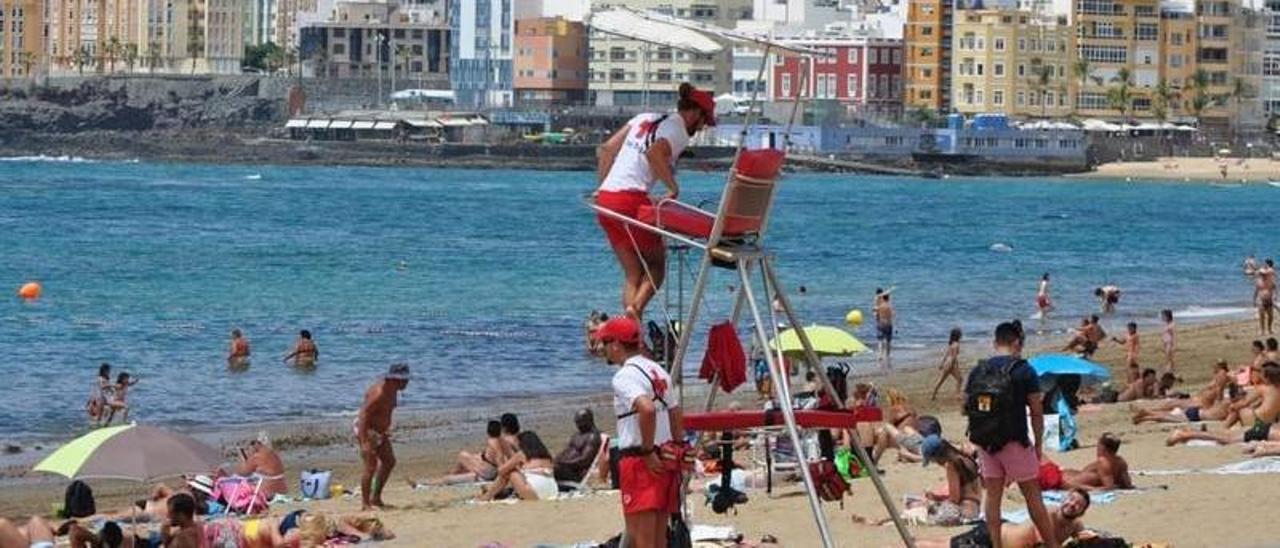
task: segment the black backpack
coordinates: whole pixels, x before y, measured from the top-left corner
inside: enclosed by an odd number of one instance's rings
[[[835,366],[828,366],[826,369],[826,374],[840,402],[832,402],[829,396],[825,390],[819,391],[819,409],[836,409],[840,408],[842,403],[846,401],[848,397],[848,376],[850,372],[850,368],[848,364],[844,363],[840,363]]]
[[[81,518],[90,516],[96,514],[96,506],[92,490],[88,485],[79,480],[74,480],[67,488],[65,492],[64,507],[64,511],[65,517],[72,518]]]
[[[1016,426],[1012,424],[1018,414],[1014,411],[1021,403],[1015,400],[1015,389],[1012,372],[1018,365],[1025,362],[1021,359],[1010,359],[1001,367],[991,367],[984,363],[972,372],[966,395],[965,412],[968,418],[968,435],[971,442],[989,452],[997,452],[1013,439]]]

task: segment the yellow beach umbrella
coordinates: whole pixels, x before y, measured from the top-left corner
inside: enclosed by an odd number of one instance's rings
[[[868,351],[868,347],[851,334],[837,327],[817,325],[802,328],[812,345],[815,352],[819,357],[832,356],[849,356]],[[779,337],[770,342],[770,348],[777,351],[780,345],[781,351],[787,354],[798,354],[803,353],[803,347],[798,334],[795,329],[787,329],[781,333]]]

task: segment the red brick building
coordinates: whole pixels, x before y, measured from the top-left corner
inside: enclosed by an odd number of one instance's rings
[[[797,96],[822,100],[833,100],[845,105],[849,111],[872,113],[901,112],[903,92],[903,45],[901,39],[853,38],[807,38],[787,40],[790,43],[828,52],[826,57],[776,57],[772,72],[771,101],[785,102]],[[802,88],[802,69],[806,74]]]

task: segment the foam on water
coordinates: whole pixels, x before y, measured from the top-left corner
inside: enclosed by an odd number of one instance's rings
[[[1243,307],[1219,307],[1191,305],[1185,308],[1173,311],[1175,318],[1191,318],[1196,319],[1238,316],[1248,316],[1254,312],[1253,308]]]
[[[0,157],[0,161],[5,162],[44,163],[95,163],[96,161],[77,156],[71,156],[65,155],[59,156],[37,155],[31,156]]]

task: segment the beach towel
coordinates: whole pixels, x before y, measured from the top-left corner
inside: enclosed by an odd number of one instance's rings
[[[723,322],[711,327],[707,347],[699,373],[699,378],[709,381],[718,377],[720,386],[726,393],[730,393],[746,381],[746,360],[745,353],[732,323]]]
[[[1094,491],[1090,493],[1090,501],[1091,505],[1102,505],[1109,504],[1115,501],[1117,497],[1117,491]],[[1062,490],[1047,490],[1042,493],[1042,498],[1046,504],[1060,505],[1065,502],[1070,492]]]
[[[1201,474],[1224,475],[1239,475],[1272,474],[1280,473],[1280,457],[1265,457],[1242,461],[1209,469],[1148,470],[1135,472],[1141,476],[1182,475]]]

